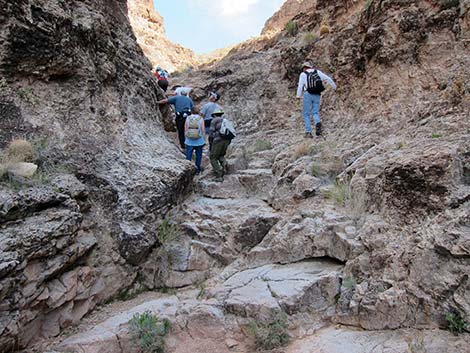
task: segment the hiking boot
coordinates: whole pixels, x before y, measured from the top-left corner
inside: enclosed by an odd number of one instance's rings
[[[321,136],[322,132],[322,125],[320,121],[319,124],[318,122],[315,126],[316,130],[315,134],[316,132],[316,136]]]
[[[304,137],[307,138],[313,138],[313,136],[311,132],[306,132]]]

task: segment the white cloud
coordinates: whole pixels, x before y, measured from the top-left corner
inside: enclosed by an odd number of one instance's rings
[[[210,33],[212,40],[223,37],[227,39],[227,44],[223,44],[222,46],[242,41],[254,36],[259,35],[266,20],[281,7],[285,0],[187,0],[191,13],[198,13],[200,22],[199,28],[201,32]],[[207,40],[207,36],[204,40]]]
[[[196,6],[201,7],[212,15],[225,17],[234,19],[234,18],[247,15],[252,15],[257,6],[266,1],[267,0],[195,0],[194,3]],[[274,4],[274,8],[279,8],[284,1],[285,0],[279,0],[273,1],[269,0]]]

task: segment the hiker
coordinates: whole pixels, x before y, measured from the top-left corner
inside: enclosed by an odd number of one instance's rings
[[[194,114],[187,117],[185,123],[185,133],[186,155],[186,159],[192,161],[193,151],[195,151],[196,158],[195,163],[197,171],[196,174],[199,175],[201,171],[201,163],[202,159],[203,147],[205,144],[205,127],[203,118],[200,115]]]
[[[211,124],[212,118],[212,114],[215,110],[219,110],[223,109],[216,103],[220,98],[220,95],[216,92],[210,92],[209,95],[209,102],[204,105],[201,110],[201,115],[204,119],[205,126],[208,133]]]
[[[154,76],[157,80],[158,85],[162,88],[164,92],[166,92],[168,88],[169,83],[168,80],[169,75],[167,71],[158,66],[155,68],[154,75]]]
[[[178,137],[181,148],[185,151],[185,123],[187,116],[191,115],[194,104],[192,100],[188,97],[189,91],[185,90],[186,91],[182,91],[182,95],[178,95],[158,101],[157,104],[169,104],[174,105],[176,114],[176,118],[175,120],[178,133]]]
[[[323,80],[327,82],[335,91],[336,89],[336,84],[331,78],[319,70],[313,68],[313,66],[309,61],[302,63],[303,71],[300,75],[297,92],[297,98],[301,99],[303,95],[303,116],[305,124],[305,137],[312,138],[311,115],[313,115],[315,126],[315,132],[316,136],[321,136],[322,132],[322,126],[319,114],[321,98],[321,94],[325,89],[323,84]]]
[[[211,143],[210,154],[210,161],[216,177],[213,181],[219,182],[223,182],[223,177],[227,168],[227,164],[225,156],[227,149],[235,135],[235,131],[231,122],[224,117],[224,113],[222,109],[217,109],[212,114],[213,119],[211,123],[209,137]]]
[[[190,96],[189,95],[189,94],[192,89],[191,87],[183,86],[179,85],[175,85],[172,89],[173,92],[168,93],[167,95],[170,96],[178,96],[183,95],[183,91],[184,92],[188,93],[184,95]]]

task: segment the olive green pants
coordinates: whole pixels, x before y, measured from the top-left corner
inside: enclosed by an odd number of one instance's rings
[[[226,164],[225,156],[228,147],[231,141],[229,140],[220,140],[212,144],[210,154],[210,161],[213,169],[217,177],[223,177],[224,173],[225,164]]]

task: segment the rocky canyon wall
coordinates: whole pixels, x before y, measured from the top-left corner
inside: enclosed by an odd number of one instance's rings
[[[151,65],[136,42],[129,22],[127,1],[0,0],[0,147],[5,147],[13,138],[25,138],[34,143],[39,173],[33,180],[4,179],[0,186],[0,351],[5,352],[23,347],[41,338],[58,334],[64,327],[77,322],[96,305],[132,285],[136,276],[136,267],[158,245],[156,235],[161,219],[187,188],[193,172],[191,166],[181,158],[174,158],[181,152],[164,136],[159,110],[155,103],[162,94],[150,74]],[[154,13],[148,19],[158,19]]]
[[[296,15],[310,11],[311,13],[315,12],[315,6],[317,2],[316,0],[286,0],[280,10],[267,20],[261,34],[275,33],[283,30],[288,22],[293,19]]]
[[[190,66],[196,65],[198,61],[197,55],[191,50],[183,47],[170,41],[166,36],[163,17],[155,11],[153,0],[128,0],[130,22],[138,42],[144,53],[154,66],[158,65],[167,70],[174,71]]]
[[[322,186],[335,179],[345,182],[365,201],[351,201],[349,209],[344,202],[332,208],[349,219],[354,219],[357,205],[363,208],[353,237],[357,253],[350,253],[341,259],[345,262],[344,279],[350,282],[342,287],[333,321],[369,329],[393,329],[401,327],[446,327],[446,314],[451,313],[462,318],[470,317],[468,222],[470,191],[469,178],[469,128],[468,113],[470,106],[468,39],[469,1],[452,2],[438,1],[312,1],[314,7],[290,17],[298,23],[298,34],[290,34],[284,31],[269,39],[263,38],[241,44],[223,59],[183,78],[195,86],[195,96],[202,99],[206,90],[217,89],[222,96],[221,103],[247,140],[240,141],[238,158],[245,161],[246,149],[258,139],[272,144],[273,171],[278,181],[270,194],[272,206],[286,212],[293,209],[306,220],[320,222],[321,214],[329,215],[328,190],[322,195]],[[307,59],[334,78],[338,85],[337,92],[329,91],[322,98],[322,113],[325,139],[314,140],[312,144],[301,141],[304,131],[301,107],[296,103],[295,92],[302,63]],[[311,252],[295,257],[306,249],[324,249],[321,256],[342,247],[338,244],[328,249],[306,238],[314,236],[315,230],[304,230],[299,236],[289,235],[289,246],[280,245],[286,239],[280,234],[270,234],[247,255],[246,267],[288,261],[291,255],[297,261],[311,257]],[[304,185],[311,185],[305,192],[313,201],[297,201]],[[281,11],[268,24],[290,15]],[[320,30],[322,24],[328,28]]]

